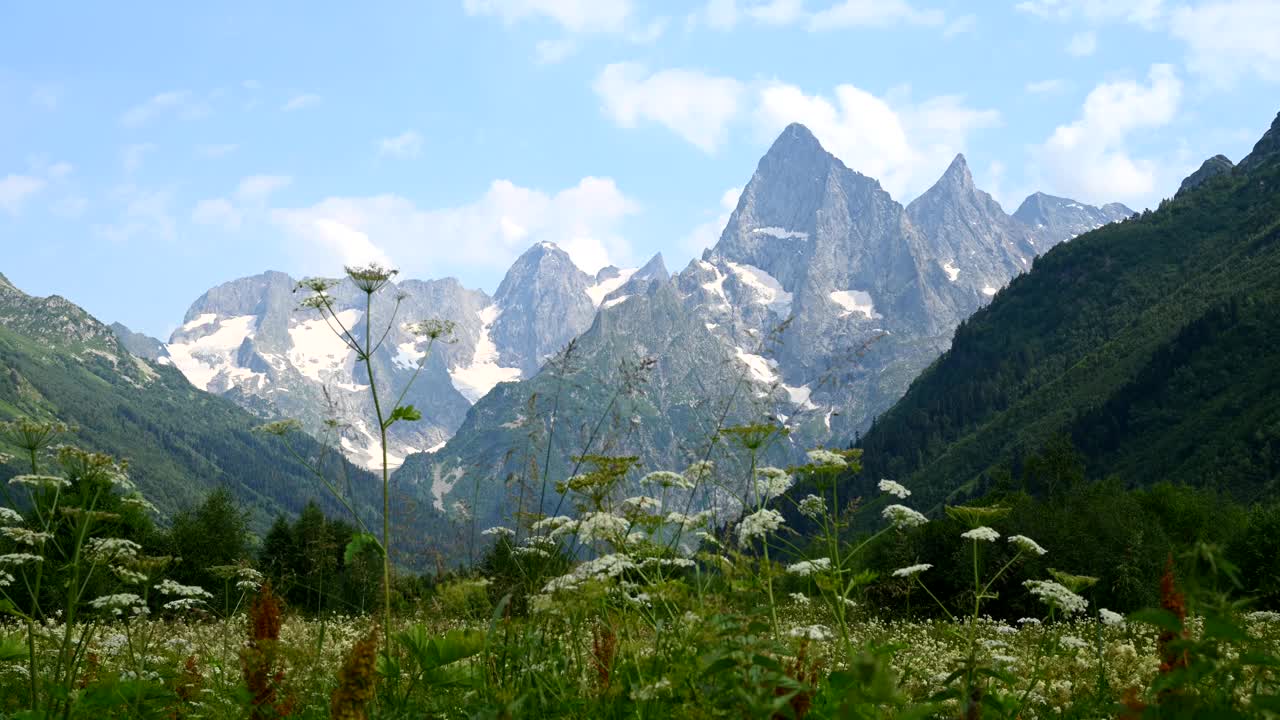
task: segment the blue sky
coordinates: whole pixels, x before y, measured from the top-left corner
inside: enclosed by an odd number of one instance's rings
[[[789,121],[805,122],[831,151],[906,202],[931,185],[957,152],[965,152],[977,181],[1011,211],[1032,190],[1144,208],[1173,193],[1179,180],[1215,152],[1239,160],[1280,109],[1280,3],[1276,0],[1032,0],[982,3],[938,0],[732,0],[648,2],[637,0],[430,0],[365,6],[349,3],[7,3],[0,13],[0,271],[29,293],[65,295],[99,317],[166,338],[192,300],[213,284],[270,269],[302,274],[335,274],[345,262],[380,258],[413,277],[453,276],[491,292],[514,257],[537,240],[559,242],[585,267],[638,264],[660,250],[674,271],[715,239],[733,202],[776,133]]]

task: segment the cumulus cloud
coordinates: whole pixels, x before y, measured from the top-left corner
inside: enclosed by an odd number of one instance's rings
[[[617,32],[624,28],[631,14],[632,9],[630,0],[464,0],[464,9],[469,15],[494,16],[509,24],[532,18],[542,18],[556,23],[569,32]]]
[[[218,197],[202,200],[193,208],[191,219],[196,224],[217,227],[229,231],[239,230],[247,217],[254,213],[263,213],[266,209],[266,201],[275,193],[292,184],[292,176],[261,174],[248,176],[241,180],[229,197]]]
[[[26,202],[46,186],[46,181],[37,177],[24,175],[10,174],[0,179],[0,209],[13,216],[19,214]]]
[[[414,158],[420,154],[423,142],[422,136],[414,130],[407,130],[395,136],[383,138],[378,141],[379,155],[403,158]]]
[[[331,197],[309,207],[275,209],[270,220],[285,231],[307,272],[329,272],[337,264],[376,261],[392,264],[411,275],[432,276],[463,269],[503,270],[533,242],[550,241],[561,245],[585,271],[594,272],[603,266],[631,260],[630,247],[617,228],[623,219],[638,210],[638,205],[619,190],[611,178],[585,177],[575,186],[550,194],[502,180],[494,181],[483,196],[469,205],[425,210],[403,196]]]
[[[1280,4],[1272,0],[1232,0],[1204,3],[1194,7],[1178,7],[1170,17],[1170,33],[1187,44],[1189,52],[1187,63],[1190,70],[1221,86],[1232,86],[1242,78],[1251,74],[1267,82],[1280,82]]]
[[[1182,93],[1182,84],[1171,65],[1159,64],[1151,66],[1146,84],[1132,79],[1099,84],[1087,96],[1079,119],[1068,125],[1059,126],[1043,145],[1036,150],[1040,172],[1055,191],[1095,203],[1122,201],[1136,203],[1149,201],[1160,189],[1156,181],[1165,172],[1156,160],[1134,157],[1127,145],[1135,132],[1163,127],[1175,119]]]
[[[635,63],[617,63],[606,66],[597,77],[593,88],[603,102],[605,111],[620,127],[633,128],[644,122],[653,122],[666,127],[706,152],[714,152],[724,140],[727,123],[737,114],[744,86],[736,79],[709,75],[696,70],[670,69],[651,73],[642,65]]]
[[[797,86],[774,83],[761,90],[757,112],[757,124],[763,135],[774,136],[791,122],[799,122],[808,127],[825,147],[854,170],[875,178],[897,199],[906,200],[930,186],[945,169],[957,152],[962,152],[972,131],[998,125],[1001,120],[998,111],[970,108],[959,95],[938,96],[915,104],[906,99],[890,101],[848,84],[836,86],[833,97],[807,94]]]
[[[1015,5],[1016,9],[1022,12],[1042,18],[1061,21],[1082,20],[1095,22],[1119,20],[1138,23],[1150,27],[1163,17],[1166,9],[1164,0],[1025,0]]]

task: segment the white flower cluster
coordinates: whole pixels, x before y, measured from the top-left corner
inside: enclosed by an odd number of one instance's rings
[[[804,577],[816,572],[824,572],[830,569],[831,565],[831,559],[825,557],[812,560],[801,561],[787,566],[787,572]]]
[[[579,539],[583,544],[589,544],[597,540],[618,540],[628,529],[630,523],[627,519],[605,512],[591,512],[585,514],[577,523],[576,531]]]
[[[183,585],[171,579],[165,579],[158,584],[156,588],[161,594],[191,598],[211,599],[213,595],[199,586],[193,586]]]
[[[890,522],[894,527],[903,528],[913,528],[924,524],[928,521],[924,515],[908,507],[898,504],[886,506],[882,512],[882,517]]]
[[[1125,618],[1120,614],[1105,608],[1099,608],[1099,616],[1102,623],[1109,626],[1123,626],[1125,623]]]
[[[515,532],[511,529],[504,526],[495,526],[483,530],[481,534],[487,536],[497,536],[514,537]]]
[[[738,539],[740,547],[747,547],[753,539],[758,538],[762,539],[782,525],[783,521],[782,515],[774,510],[765,508],[743,518],[737,529]]]
[[[622,502],[623,507],[632,509],[637,512],[645,513],[660,510],[663,504],[660,499],[648,496],[640,495],[626,498]]]
[[[136,559],[141,547],[138,543],[123,538],[91,538],[86,545],[86,555],[91,558],[102,562],[123,560],[128,561]]]
[[[824,449],[813,449],[806,453],[808,458],[811,463],[818,466],[833,467],[847,467],[847,460],[840,454]]]
[[[693,463],[684,471],[683,476],[689,483],[695,484],[709,479],[714,471],[714,463],[709,460],[702,460]]]
[[[30,553],[20,552],[0,555],[0,566],[19,566],[29,563],[42,562],[44,557]]]
[[[1017,546],[1020,550],[1033,553],[1039,556],[1045,555],[1047,551],[1032,539],[1022,535],[1015,535],[1007,538],[1008,542],[1012,543]]]
[[[35,531],[20,527],[0,527],[0,534],[16,543],[31,546],[36,546],[41,545],[53,536],[49,533]]]
[[[0,588],[8,587],[14,583],[16,579],[12,574],[6,571],[0,571]]]
[[[800,606],[808,606],[811,602],[810,598],[805,594],[797,592],[790,593],[791,599]]]
[[[554,538],[573,532],[577,528],[577,523],[570,517],[561,515],[542,519],[534,523],[531,528],[534,533],[548,532],[549,537]]]
[[[1037,596],[1046,604],[1062,611],[1065,615],[1069,615],[1083,612],[1087,609],[1088,601],[1058,582],[1039,580],[1028,580],[1023,583],[1033,595]]]
[[[672,525],[678,526],[683,530],[689,530],[703,525],[711,518],[711,511],[705,510],[692,515],[688,515],[673,511],[668,513],[665,519],[665,522]]]
[[[236,585],[237,589],[243,592],[252,592],[258,590],[262,585],[265,579],[264,575],[260,572],[253,568],[245,566],[237,569],[236,574],[237,581]]]
[[[90,601],[90,607],[99,610],[106,610],[117,616],[121,616],[126,610],[135,616],[149,614],[145,604],[140,596],[130,593],[121,593],[102,596]]]
[[[628,556],[621,554],[609,554],[583,562],[574,568],[570,573],[551,580],[544,587],[543,593],[553,593],[560,590],[573,590],[583,581],[594,578],[615,578],[627,570],[633,569],[637,566]]]
[[[1273,611],[1264,611],[1254,611],[1246,614],[1245,618],[1251,621],[1266,622],[1275,622],[1280,621],[1280,613]]]
[[[24,521],[23,515],[8,507],[0,507],[0,525],[7,526],[12,526],[21,525]]]
[[[999,538],[1000,534],[992,528],[985,526],[981,526],[961,534],[962,538],[974,540],[975,542],[980,541],[993,542]]]
[[[15,476],[9,480],[9,484],[14,485],[24,485],[30,488],[38,490],[43,489],[60,489],[70,487],[71,483],[62,477],[43,475],[34,475],[28,474]]]
[[[755,486],[756,494],[762,501],[769,500],[779,497],[792,487],[794,482],[793,477],[781,468],[765,466],[756,470]]]
[[[812,625],[808,626],[802,626],[793,628],[788,631],[787,636],[795,638],[805,638],[812,641],[821,642],[831,639],[832,635],[830,631],[824,626],[820,625]]]
[[[1088,647],[1087,643],[1079,637],[1071,635],[1063,635],[1059,637],[1059,642],[1065,647],[1075,649],[1084,649]]]
[[[932,568],[933,566],[927,563],[921,563],[897,569],[891,574],[895,577],[900,577],[909,578]]]
[[[827,510],[825,502],[823,498],[813,494],[809,494],[798,503],[799,512],[806,517],[816,520],[826,515]]]
[[[892,495],[901,499],[911,495],[911,491],[896,481],[885,479],[881,479],[878,484],[878,489],[882,492]]]
[[[643,476],[639,481],[641,485],[656,485],[664,488],[693,489],[694,483],[685,476],[675,472],[669,471],[654,471]]]

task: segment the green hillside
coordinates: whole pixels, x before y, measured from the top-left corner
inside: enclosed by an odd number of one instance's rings
[[[135,358],[122,346],[110,329],[67,300],[58,297],[38,298],[26,295],[0,276],[0,422],[22,416],[60,420],[79,428],[63,441],[128,459],[133,479],[164,516],[196,502],[215,487],[227,487],[251,515],[251,526],[263,532],[278,512],[296,513],[313,497],[333,513],[339,511],[307,468],[293,458],[280,439],[251,431],[262,421],[231,402],[193,388],[176,368]],[[370,493],[376,485],[371,475],[346,464],[345,469],[358,496]],[[294,436],[294,448],[305,457],[320,457],[320,445],[305,436]],[[0,480],[30,470],[22,459],[0,466]],[[328,470],[341,474],[335,455]],[[0,442],[0,452],[14,453],[15,449]]]
[[[1053,249],[956,330],[952,347],[913,383],[906,395],[861,438],[866,470],[853,484],[858,491],[881,477],[896,478],[915,490],[922,506],[982,490],[998,482],[1038,492],[1054,480],[1041,451],[1067,438],[1083,460],[1087,478],[1117,476],[1132,486],[1167,481],[1214,487],[1245,501],[1275,494],[1280,468],[1280,123],[1280,117],[1241,166],[1161,204],[1158,210],[1091,232]]]

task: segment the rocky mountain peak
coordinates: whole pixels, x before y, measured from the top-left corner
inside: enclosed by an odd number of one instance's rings
[[[14,287],[10,281],[0,272],[0,287],[10,287],[10,288]]]
[[[518,257],[502,280],[494,296],[495,300],[499,306],[504,306],[511,302],[519,301],[520,296],[530,291],[532,286],[563,281],[569,285],[585,287],[590,284],[590,276],[578,269],[567,252],[552,242],[540,242],[535,244]]]
[[[943,186],[967,190],[973,190],[975,185],[964,154],[957,154],[935,186]]]
[[[1223,155],[1219,154],[1205,160],[1203,164],[1194,172],[1183,180],[1178,191],[1178,195],[1188,191],[1219,175],[1230,172],[1234,167],[1232,162]]]
[[[1255,145],[1251,153],[1239,162],[1238,167],[1247,172],[1256,168],[1265,162],[1270,161],[1280,160],[1280,113],[1262,137]]]

